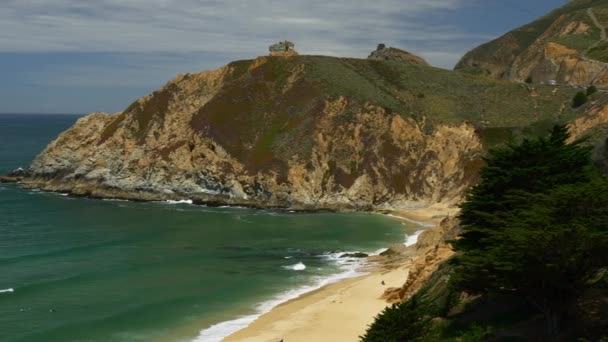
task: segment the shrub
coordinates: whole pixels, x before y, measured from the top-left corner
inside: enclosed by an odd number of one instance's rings
[[[587,96],[585,92],[578,92],[574,97],[572,103],[572,108],[578,108],[585,104],[588,100]]]
[[[491,329],[488,327],[483,327],[477,324],[473,324],[470,328],[461,335],[460,340],[462,342],[482,342],[487,341],[491,333]]]
[[[421,341],[430,328],[431,324],[431,319],[428,315],[428,309],[421,299],[421,295],[415,295],[409,300],[399,304],[395,304],[387,308],[375,318],[374,322],[368,329],[365,335],[359,339],[363,342],[398,342],[409,341],[407,342]]]

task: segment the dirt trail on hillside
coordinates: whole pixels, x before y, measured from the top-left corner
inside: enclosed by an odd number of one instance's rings
[[[601,32],[601,41],[603,41],[607,40],[606,28],[599,21],[595,15],[592,8],[588,8],[587,11],[588,14],[595,26],[599,28]],[[596,46],[599,42],[595,44]]]

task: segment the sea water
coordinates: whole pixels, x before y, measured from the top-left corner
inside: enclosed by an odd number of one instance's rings
[[[372,252],[395,243],[405,243],[407,233],[413,234],[421,228],[416,225],[404,226],[400,221],[379,215],[318,213],[310,214],[236,208],[211,208],[193,205],[189,201],[140,203],[79,198],[21,188],[11,184],[0,184],[0,341],[215,341],[247,325],[277,304],[328,283],[359,274],[360,261],[340,258],[339,250]],[[5,115],[0,115],[0,174],[27,165],[56,136],[75,122],[78,116],[62,115]]]

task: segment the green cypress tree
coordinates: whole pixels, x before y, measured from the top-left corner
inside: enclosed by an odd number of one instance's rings
[[[501,235],[501,242],[489,248],[488,255],[493,261],[495,266],[494,281],[494,290],[507,289],[523,297],[546,317],[547,332],[556,339],[560,324],[566,310],[571,307],[602,268],[608,266],[608,256],[605,252],[608,247],[608,182],[603,178],[586,183],[563,185],[548,193],[539,193],[525,200],[530,205],[513,211],[505,221],[507,227]]]
[[[586,93],[581,91],[581,92],[576,93],[572,101],[572,108],[578,108],[587,103],[588,99],[587,95]]]
[[[485,244],[490,243],[495,230],[502,231],[504,216],[512,210],[527,205],[527,203],[513,199],[509,194],[517,192],[538,193],[546,191],[563,184],[583,183],[589,181],[589,176],[586,170],[590,164],[590,148],[581,146],[582,141],[578,141],[572,144],[566,144],[569,137],[567,126],[555,126],[550,136],[536,139],[526,139],[520,144],[510,144],[506,146],[491,150],[488,157],[484,159],[486,165],[480,172],[481,182],[468,192],[466,202],[461,205],[460,222],[466,230],[461,239],[456,243],[456,247],[462,250],[474,252],[482,252]]]
[[[360,341],[365,342],[386,342],[421,341],[430,328],[430,316],[433,312],[421,299],[422,295],[418,294],[407,301],[402,303],[392,305],[381,312],[367,330],[365,335],[360,337]]]
[[[464,231],[459,240],[453,242],[455,249],[460,252],[454,260],[457,271],[453,278],[454,284],[466,291],[473,293],[505,292],[520,295],[527,299],[545,315],[550,333],[555,335],[563,309],[578,296],[588,278],[598,270],[599,265],[606,265],[605,258],[598,252],[607,247],[608,195],[608,183],[604,180],[592,182],[594,175],[590,170],[590,149],[582,146],[580,141],[571,144],[567,143],[569,137],[566,126],[556,126],[548,138],[528,139],[517,145],[512,144],[492,151],[486,161],[487,165],[481,172],[481,183],[470,190],[465,203],[461,205],[460,219]]]

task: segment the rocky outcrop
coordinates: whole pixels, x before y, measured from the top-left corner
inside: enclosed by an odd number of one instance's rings
[[[608,61],[605,56],[608,50],[603,23],[596,19],[594,9],[598,10],[601,4],[591,1],[575,0],[534,22],[506,34],[467,53],[457,65],[456,69],[481,72],[495,78],[540,83],[554,81],[559,84],[588,85],[593,84],[601,86],[608,85]]]
[[[459,233],[458,219],[452,217],[444,219],[440,224],[423,232],[420,236],[416,245],[409,248],[412,255],[408,261],[411,265],[407,280],[401,287],[387,289],[382,298],[391,303],[399,303],[408,299],[427,283],[430,277],[449,259],[455,254],[452,248],[448,241],[456,238]]]
[[[608,98],[602,98],[587,104],[585,110],[586,114],[576,119],[569,126],[569,130],[571,134],[571,141],[582,138],[594,128],[608,123]]]
[[[426,134],[418,123],[372,105],[357,107],[344,98],[326,101],[311,126],[310,139],[302,139],[299,143],[310,144],[310,154],[306,157],[285,151],[287,158],[274,160],[261,154],[240,159],[228,151],[234,146],[226,146],[206,128],[203,133],[190,126],[194,114],[182,109],[197,105],[177,101],[169,101],[170,112],[162,122],[154,122],[142,133],[142,122],[132,111],[114,115],[96,114],[83,118],[46,148],[32,164],[33,184],[48,190],[65,191],[104,197],[125,197],[129,191],[135,199],[141,195],[163,198],[184,197],[207,201],[220,201],[231,204],[265,204],[269,206],[368,209],[379,207],[403,208],[445,201],[456,201],[475,176],[470,166],[481,156],[481,144],[472,125],[440,126],[433,134]],[[158,94],[137,103],[133,111],[143,111]],[[241,148],[259,153],[235,132]],[[341,123],[339,117],[348,111],[357,111],[350,121]],[[180,88],[188,86],[178,81],[167,86]]]
[[[377,60],[394,61],[406,63],[410,64],[423,65],[429,66],[426,60],[416,55],[409,53],[409,52],[392,47],[387,47],[383,44],[379,44],[376,50],[369,55],[368,59],[373,60]]]
[[[567,91],[556,93],[549,88],[538,87],[532,92],[525,87],[419,65],[313,56],[298,56],[290,58],[262,57],[255,60],[235,62],[214,71],[180,75],[159,90],[138,100],[122,112],[114,114],[94,113],[81,119],[49,145],[33,162],[25,177],[14,179],[28,186],[86,196],[143,200],[190,199],[197,203],[291,208],[298,209],[363,210],[406,209],[440,203],[451,204],[459,201],[465,189],[476,182],[484,147],[483,136],[494,128],[503,132],[558,117],[566,106],[559,104],[572,98]],[[473,92],[479,95],[474,102],[464,95]],[[540,105],[544,106],[543,115],[536,115]],[[502,113],[518,113],[516,118]],[[426,88],[432,81],[432,92]],[[509,97],[496,97],[507,92]]]
[[[592,158],[597,167],[608,175],[608,98],[604,98],[596,99],[587,104],[585,109],[586,114],[573,121],[569,126],[569,130],[571,134],[570,142],[580,139],[586,139],[585,143],[593,148],[592,154]]]
[[[112,114],[94,113],[81,119],[49,145],[32,163],[26,184],[49,190],[91,196],[149,200],[189,198],[198,202],[295,208],[371,210],[377,208],[406,208],[458,200],[463,192],[474,180],[482,145],[472,124],[438,125],[430,132],[422,123],[371,103],[364,103],[345,97],[320,96],[310,87],[303,96],[303,66],[296,66],[278,87],[267,72],[276,66],[269,65],[274,59],[260,58],[244,66],[238,63],[214,71],[179,76],[160,90],[137,101],[122,113]],[[266,105],[262,112],[254,112],[252,105]],[[281,104],[280,108],[266,107],[268,101]]]

